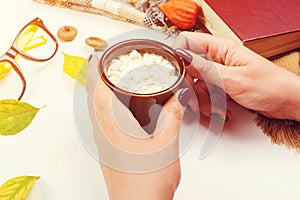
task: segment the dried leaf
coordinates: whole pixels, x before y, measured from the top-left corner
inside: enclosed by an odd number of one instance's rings
[[[11,68],[11,65],[7,62],[1,62],[0,65],[0,80],[4,78],[9,72]]]
[[[30,124],[37,113],[40,109],[41,108],[36,108],[27,103],[16,100],[12,100],[9,99],[5,100],[0,100],[0,135],[13,135],[18,133],[24,129]]]
[[[64,62],[63,66],[64,72],[70,76],[71,77],[78,81],[81,85],[85,87],[86,85],[86,73],[88,62],[89,61],[85,58],[77,56],[67,55],[69,54],[64,54]]]
[[[19,176],[6,181],[0,188],[0,200],[25,200],[33,186],[36,180],[37,180],[41,177],[37,176]]]

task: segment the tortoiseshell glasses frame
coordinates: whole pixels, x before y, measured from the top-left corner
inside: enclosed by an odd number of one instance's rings
[[[26,80],[24,74],[19,65],[18,65],[16,61],[16,57],[19,55],[23,58],[27,60],[39,62],[42,62],[50,60],[56,53],[58,49],[58,44],[57,40],[53,34],[46,27],[41,19],[37,17],[24,26],[20,31],[16,37],[13,43],[9,49],[4,55],[0,57],[0,63],[3,62],[9,63],[14,71],[16,72],[22,81],[23,87],[21,93],[18,98],[19,101],[23,96],[25,92],[26,88]],[[48,52],[52,52],[44,58],[38,58],[33,56],[29,54],[23,49],[21,49],[18,45],[20,38],[26,29],[31,26],[35,26],[42,29],[44,33],[52,39],[55,45],[53,50],[52,50]]]

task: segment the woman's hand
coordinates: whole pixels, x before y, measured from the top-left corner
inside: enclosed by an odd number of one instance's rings
[[[180,162],[178,156],[178,136],[185,107],[188,101],[192,91],[188,89],[181,90],[179,94],[173,95],[164,106],[158,120],[161,123],[152,136],[149,136],[139,125],[137,121],[128,109],[118,100],[110,89],[102,82],[96,69],[99,61],[97,57],[93,56],[90,60],[87,75],[87,86],[89,114],[93,123],[94,135],[101,162],[101,167],[106,183],[110,199],[115,200],[149,199],[153,200],[172,199],[180,180]]]
[[[256,54],[242,45],[233,41],[212,36],[212,35],[201,33],[183,32],[178,37],[173,46],[181,56],[188,62],[187,71],[190,76],[210,84],[214,84],[220,88],[224,88],[225,92],[234,100],[241,105],[247,108],[258,112],[269,117],[281,119],[288,119],[300,121],[300,77],[289,71],[279,67],[266,59]],[[201,95],[198,100],[201,102]]]

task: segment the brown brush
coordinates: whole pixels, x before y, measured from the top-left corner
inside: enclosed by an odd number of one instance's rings
[[[291,148],[295,149],[300,152],[300,123],[296,121],[290,120],[286,120],[272,119],[264,116],[260,114],[257,114],[256,118],[254,120],[259,127],[261,128],[265,135],[269,136],[270,137],[272,142],[279,145],[285,145],[289,148]]]

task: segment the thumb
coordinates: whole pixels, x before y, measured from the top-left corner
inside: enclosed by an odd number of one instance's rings
[[[176,53],[185,61],[186,68],[189,73],[193,73],[191,75],[196,78],[203,79],[208,82],[218,86],[221,88],[224,88],[224,84],[227,84],[223,81],[231,79],[232,77],[236,77],[240,76],[240,70],[243,68],[241,67],[226,66],[221,64],[204,58],[203,58],[200,53],[199,55],[187,50],[181,49],[176,49]]]
[[[90,58],[89,59],[86,75],[86,90],[89,96],[93,96],[93,95],[95,91],[96,87],[101,75],[100,76],[98,72],[99,58],[95,55],[91,54]]]
[[[178,134],[180,129],[181,122],[184,114],[185,109],[192,95],[192,89],[190,88],[184,88],[179,90],[165,103],[159,116],[158,121],[157,127],[162,127],[161,129],[159,128],[154,131],[154,133],[160,132],[165,133],[162,135],[164,135],[168,134],[173,136]],[[163,123],[161,122],[165,123],[162,125],[158,123]]]

